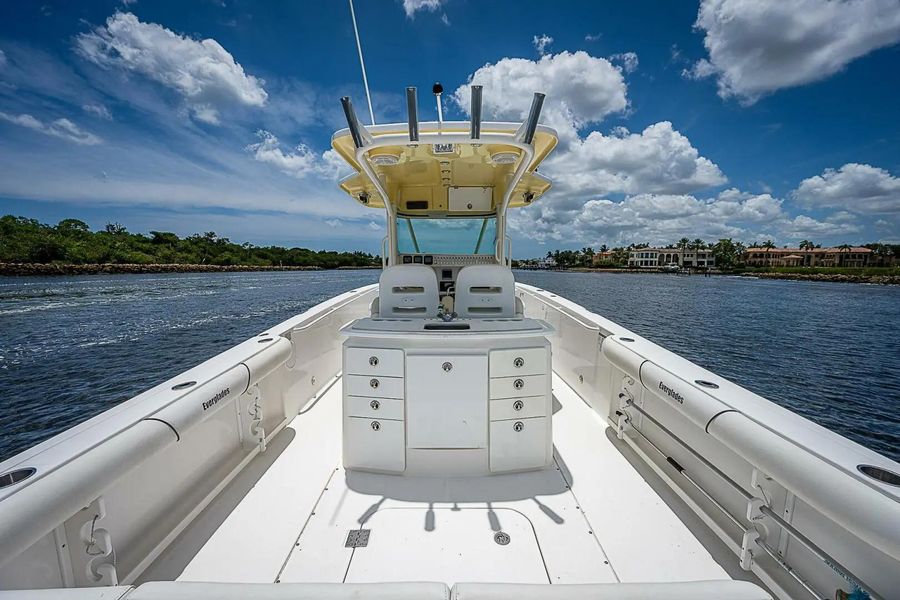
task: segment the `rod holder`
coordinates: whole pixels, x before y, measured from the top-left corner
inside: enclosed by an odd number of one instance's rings
[[[479,85],[471,85],[471,105],[470,110],[471,118],[470,135],[471,139],[476,140],[480,139],[482,112],[482,96],[483,86]]]
[[[529,114],[527,119],[523,125],[521,130],[521,139],[523,143],[528,144],[532,143],[545,97],[544,93],[535,92]]]
[[[341,102],[351,135],[356,148],[362,148],[364,145],[364,141],[360,129],[360,125],[355,113],[352,103],[349,97],[346,96],[341,98]]]
[[[408,116],[408,124],[409,138],[410,142],[418,142],[419,136],[417,109],[417,87],[407,87],[406,89]]]

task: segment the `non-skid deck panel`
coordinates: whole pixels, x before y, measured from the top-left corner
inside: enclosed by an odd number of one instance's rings
[[[514,582],[595,583],[622,581],[675,581],[729,578],[722,569],[607,437],[607,424],[555,375],[553,383],[557,408],[553,420],[556,464],[541,471],[485,477],[435,478],[393,476],[344,471],[341,465],[341,381],[334,385],[316,404],[294,419],[278,438],[282,446],[250,463],[262,473],[235,493],[234,507],[186,560],[178,580],[232,582],[341,582],[425,580],[452,582],[473,580]],[[368,547],[345,548],[348,531],[363,527],[371,530]],[[493,540],[497,531],[510,535],[510,543],[503,547]],[[178,555],[178,545],[166,552]]]
[[[292,436],[285,448],[193,558],[177,579],[183,581],[273,583],[325,486],[339,464],[341,449],[341,388],[338,382],[321,399],[293,420],[279,436]]]
[[[570,480],[573,492],[594,527],[619,579],[623,582],[660,582],[731,579],[706,549],[615,446],[608,436],[607,423],[595,411],[585,404],[563,380],[553,374],[553,394],[563,407],[553,417],[554,441],[558,460]]]
[[[615,575],[557,466],[526,473],[478,477],[436,478],[396,476],[340,471],[331,480],[279,579],[286,582],[378,580],[370,564],[378,564],[381,581],[425,580],[445,582],[449,585],[459,581],[502,581],[514,583],[595,583],[616,581]],[[350,549],[343,545],[351,528],[371,529],[369,547]],[[504,547],[493,541],[498,531],[510,535],[510,543]],[[539,568],[521,557],[536,555],[541,557]],[[374,560],[373,551],[384,555]],[[442,555],[447,560],[433,560]]]

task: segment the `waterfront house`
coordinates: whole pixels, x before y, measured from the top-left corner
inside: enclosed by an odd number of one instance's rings
[[[657,268],[669,265],[674,265],[687,268],[711,268],[715,266],[715,259],[711,250],[703,249],[659,248],[641,248],[630,251],[629,255],[628,266],[636,268]]]
[[[872,255],[872,250],[864,247],[846,247],[804,249],[796,248],[775,248],[753,247],[747,249],[744,256],[744,262],[749,266],[798,267],[864,267],[868,265]]]

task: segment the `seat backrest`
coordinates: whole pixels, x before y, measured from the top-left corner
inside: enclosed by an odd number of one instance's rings
[[[474,318],[495,317],[511,318],[516,316],[515,281],[512,273],[508,268],[498,265],[475,265],[465,267],[459,271],[456,282],[455,310],[460,317]]]
[[[437,315],[439,302],[437,277],[433,269],[423,265],[398,265],[384,269],[379,280],[379,289],[378,310],[380,317],[432,317]]]
[[[121,600],[244,600],[249,598],[259,600],[448,600],[450,591],[445,583],[422,582],[372,583],[353,584],[349,583],[283,583],[279,584],[241,583],[169,582],[149,582],[141,585]],[[120,597],[110,595],[110,599]]]
[[[505,600],[511,598],[519,600],[702,600],[773,600],[771,595],[752,583],[744,581],[719,580],[712,581],[582,584],[515,584],[493,583],[455,583],[451,593],[451,600]]]

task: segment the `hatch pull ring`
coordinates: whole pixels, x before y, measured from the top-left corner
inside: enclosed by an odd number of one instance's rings
[[[96,524],[106,516],[105,505],[102,498],[98,498],[89,508],[95,509],[85,511],[85,515],[91,517],[80,526],[79,536],[88,557],[85,564],[85,570],[88,580],[102,586],[116,586],[119,582],[115,562],[115,557],[110,532],[105,528]]]
[[[261,454],[266,451],[266,437],[264,429],[262,425],[263,415],[263,411],[261,403],[261,392],[260,394],[258,384],[251,387],[246,393],[252,396],[247,408],[250,417],[249,430],[250,435],[254,438]]]

